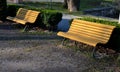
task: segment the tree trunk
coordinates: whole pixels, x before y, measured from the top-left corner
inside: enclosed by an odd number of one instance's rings
[[[72,12],[78,11],[80,6],[80,0],[67,0],[68,8],[69,11]]]
[[[120,24],[120,12],[119,15],[119,19],[118,23]]]
[[[64,2],[63,7],[67,9],[68,7],[67,0],[64,0]]]
[[[119,19],[118,23],[120,24],[120,0],[113,0],[113,2],[116,10],[117,9],[119,12]]]
[[[6,17],[6,14],[7,4],[6,0],[0,0],[0,19],[1,21],[5,21]]]

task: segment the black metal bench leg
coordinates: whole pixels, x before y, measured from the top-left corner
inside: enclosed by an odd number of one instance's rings
[[[25,32],[28,26],[29,25],[25,25],[24,30],[23,28],[23,32]]]
[[[30,27],[30,25],[26,24],[23,30],[23,32],[28,31]]]
[[[94,59],[100,59],[104,57],[106,52],[105,53],[101,53],[100,51],[100,47],[98,46],[96,46],[93,50],[92,55]]]
[[[64,41],[68,38],[64,38],[62,41],[61,45],[64,45]]]
[[[78,46],[78,44],[76,40],[74,43],[77,48]]]
[[[94,58],[96,58],[95,53],[97,49],[96,46],[94,49],[93,47],[92,56]]]

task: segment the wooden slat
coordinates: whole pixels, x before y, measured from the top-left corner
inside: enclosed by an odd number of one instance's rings
[[[96,29],[94,30],[99,29],[110,30],[114,28],[113,26],[111,27],[107,27],[109,26],[105,27],[105,26],[100,27],[93,24],[94,25],[90,25],[83,23],[74,23],[74,21],[71,25],[71,27],[75,27],[73,26],[78,27],[82,27]],[[102,25],[102,24],[101,23],[101,25]]]
[[[105,33],[106,34],[112,31],[111,29],[107,29],[101,28],[102,29],[97,28],[99,29],[90,28],[85,26],[81,27],[77,27],[73,26],[75,27],[72,26],[70,29],[70,31],[75,29],[76,30],[79,32],[81,30],[90,31],[94,32],[92,31],[96,32]]]
[[[78,22],[79,23],[80,22],[82,24],[86,24],[93,25],[94,23],[94,26],[104,27],[109,28],[115,28],[115,26],[112,26],[103,24],[91,22],[82,20],[74,19],[74,22]]]
[[[79,34],[82,33],[86,33],[94,37],[95,36],[101,37],[104,38],[109,37],[110,33],[111,35],[112,30],[108,32],[107,31],[99,30],[94,30],[94,31],[89,29],[85,29],[79,28],[79,30],[74,27],[74,29],[72,26],[72,30],[71,28],[69,32],[74,32]]]
[[[60,31],[57,35],[67,38],[73,40],[80,42],[82,42],[89,45],[96,46],[96,45],[99,41],[94,39],[83,36],[80,36],[76,34],[67,33],[61,32]]]
[[[89,34],[84,32],[78,33],[70,32],[68,33],[76,34],[80,36],[83,36],[96,39],[97,40],[106,42],[109,38],[108,37],[104,37],[99,35]]]
[[[14,20],[12,21],[14,21],[21,24],[25,25],[27,22],[27,21],[16,18],[14,18]]]
[[[28,10],[23,8],[20,8],[17,13],[16,16],[16,18],[23,19],[24,19],[26,14],[27,14]]]
[[[84,34],[91,35],[89,36],[96,37],[100,37],[105,39],[109,37],[110,34],[104,34],[106,33],[102,34],[104,33],[92,32],[92,30],[89,34],[88,32],[90,31],[84,31],[82,30],[78,32],[74,30],[75,31],[69,31],[70,33],[74,33],[80,35],[81,33]]]
[[[37,17],[38,16],[40,12],[36,11],[29,10],[29,11],[26,15],[24,20],[28,21],[30,23],[34,23],[36,21]]]
[[[8,16],[7,19],[9,20],[13,20],[15,18],[13,17]]]

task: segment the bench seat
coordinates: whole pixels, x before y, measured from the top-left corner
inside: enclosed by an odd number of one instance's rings
[[[94,38],[86,37],[83,35],[78,35],[73,33],[69,33],[59,32],[57,35],[67,38],[73,40],[87,44],[94,46],[96,46],[96,44],[100,42],[105,43],[102,41],[98,40]]]
[[[17,12],[15,17],[8,16],[7,19],[12,21],[17,22],[17,19],[19,24],[20,21],[18,20],[24,20],[25,17],[28,11],[28,9],[20,8],[19,8]],[[22,22],[21,23],[22,25]]]
[[[6,18],[17,23],[24,24],[28,23],[26,22],[28,21],[23,20],[13,17],[8,17]]]

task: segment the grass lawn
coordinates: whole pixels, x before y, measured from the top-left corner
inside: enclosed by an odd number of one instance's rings
[[[51,9],[59,11],[65,13],[69,13],[67,9],[64,9],[62,5],[64,4],[56,2],[51,3],[47,2],[24,2],[23,4],[35,7],[45,9]],[[81,0],[80,5],[80,11],[77,12],[77,13],[81,14],[82,12],[81,11],[83,11],[83,10],[97,7],[101,7],[101,4],[105,2],[110,3],[112,3],[112,0]]]
[[[80,8],[81,10],[90,9],[91,8],[100,7],[102,3],[106,2],[107,3],[112,3],[112,0],[81,0],[81,4]]]

